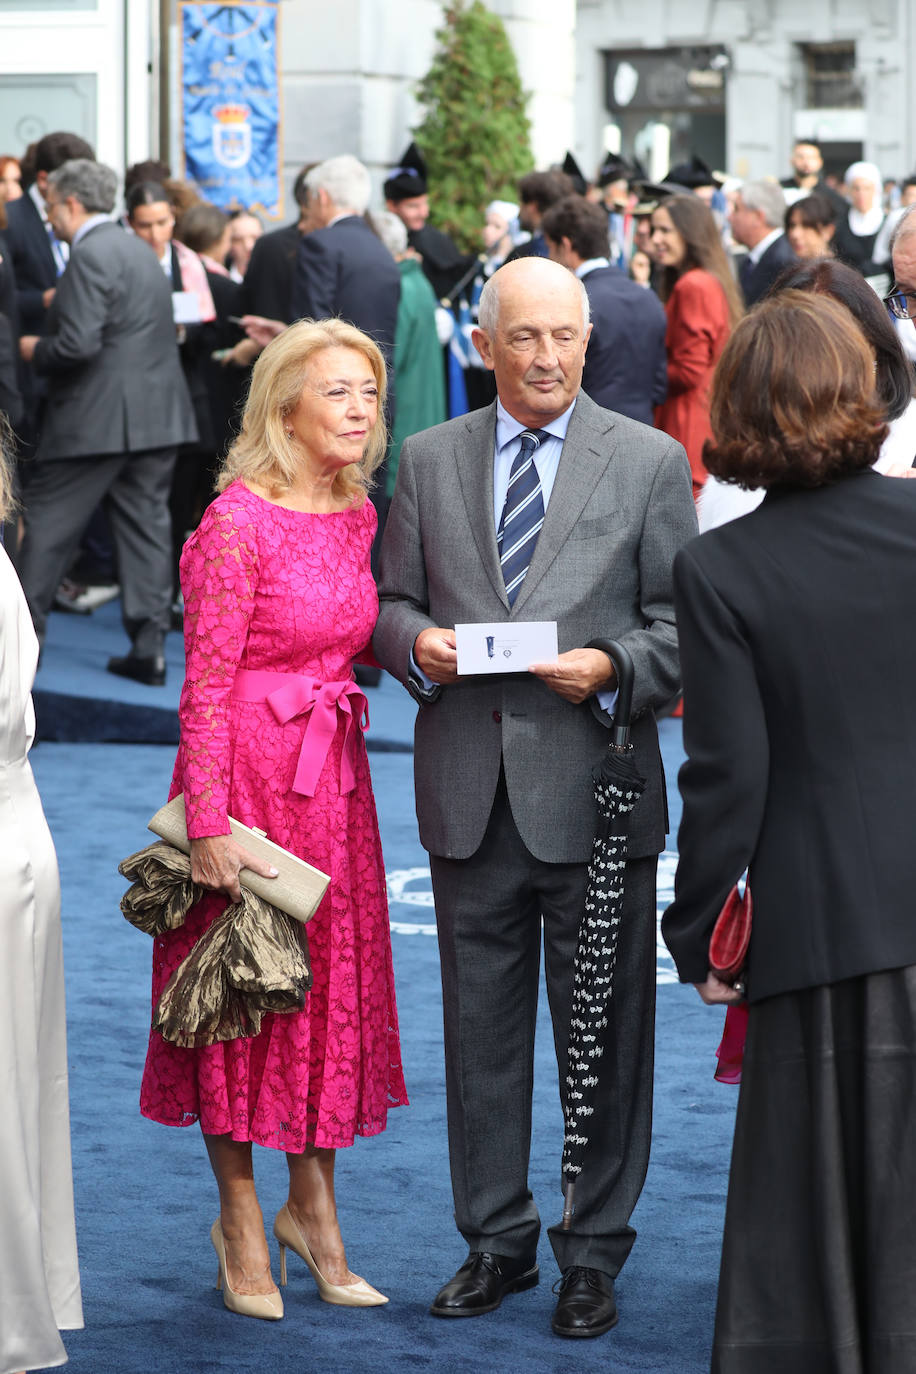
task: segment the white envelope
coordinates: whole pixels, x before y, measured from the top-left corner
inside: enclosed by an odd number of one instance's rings
[[[172,292],[173,319],[176,324],[196,324],[201,322],[201,314],[199,301],[197,295],[192,292]]]
[[[492,624],[467,624],[455,626],[459,675],[491,673],[525,672],[532,663],[554,661],[558,655],[557,622],[507,622]]]

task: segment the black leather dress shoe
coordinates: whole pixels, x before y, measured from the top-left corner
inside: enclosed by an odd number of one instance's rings
[[[612,1277],[602,1271],[574,1265],[565,1270],[557,1288],[559,1296],[551,1325],[556,1334],[568,1337],[594,1337],[603,1334],[616,1325],[618,1318]]]
[[[160,655],[145,657],[129,654],[122,657],[112,657],[107,663],[107,671],[121,677],[128,678],[149,686],[163,686],[166,681],[166,668],[164,656]]]
[[[431,1315],[443,1317],[462,1317],[475,1316],[495,1310],[506,1295],[526,1290],[539,1284],[539,1272],[535,1256],[517,1259],[487,1252],[471,1252],[454,1277],[438,1293],[430,1310]]]

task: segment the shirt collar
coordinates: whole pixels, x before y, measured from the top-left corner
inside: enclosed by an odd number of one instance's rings
[[[529,427],[517,420],[506,410],[501,401],[497,397],[496,451],[499,451]],[[576,403],[575,399],[565,411],[547,424],[538,427],[559,439],[562,443],[565,439],[568,427]]]
[[[46,207],[44,199],[36,183],[33,182],[29,187],[27,193],[35,206],[43,222],[47,224],[48,220]]]
[[[90,216],[79,228],[74,234],[70,244],[71,252],[82,239],[90,230],[94,229],[97,225],[110,222],[109,216],[99,213]]]
[[[774,228],[766,237],[760,240],[748,254],[750,261],[754,264],[758,263],[760,259],[763,255],[776,240],[782,236],[783,231],[778,228]]]
[[[579,279],[583,278],[589,273],[596,269],[608,267],[610,264],[608,257],[596,257],[583,261],[575,270],[575,274]]]

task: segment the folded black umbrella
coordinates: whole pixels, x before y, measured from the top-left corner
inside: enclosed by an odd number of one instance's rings
[[[562,1170],[564,1190],[563,1229],[569,1229],[573,1213],[575,1181],[581,1173],[589,1140],[588,1122],[600,1089],[605,1032],[608,1023],[620,929],[630,816],[646,784],[637,771],[629,738],[633,685],[633,663],[628,651],[615,641],[595,640],[588,645],[606,652],[615,664],[618,681],[618,697],[608,751],[593,773],[598,817],[575,961],[564,1109],[565,1131]]]
[[[168,1041],[184,1047],[197,1047],[231,1039],[254,1036],[260,1031],[263,1014],[301,1010],[312,979],[305,927],[242,886],[242,901],[228,904],[196,942],[163,991],[153,1017],[153,1027]],[[152,937],[182,926],[190,909],[207,891],[191,881],[189,857],[168,844],[157,842],[122,861],[118,871],[133,883],[120,902],[126,919]]]

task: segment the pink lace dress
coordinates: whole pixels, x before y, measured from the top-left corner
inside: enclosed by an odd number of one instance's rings
[[[212,503],[181,557],[181,578],[185,601],[186,677],[180,702],[181,739],[171,793],[185,792],[191,838],[225,834],[227,814],[266,831],[267,836],[332,875],[329,890],[307,928],[314,980],[303,1011],[266,1016],[260,1035],[197,1049],[178,1048],[151,1032],[141,1091],[141,1113],[163,1124],[188,1125],[199,1120],[204,1131],[299,1153],[309,1144],[332,1149],[384,1130],[388,1107],[407,1103],[400,1057],[384,870],[367,758],[359,717],[362,700],[352,681],[352,663],[369,642],[379,607],[368,558],[377,518],[370,502],[340,512],[311,514],[283,509],[235,482]],[[185,926],[154,941],[153,1006],[172,974],[227,900],[211,893],[190,912]],[[279,710],[265,697],[263,685],[280,688],[287,709]],[[290,684],[302,699],[288,702]]]

